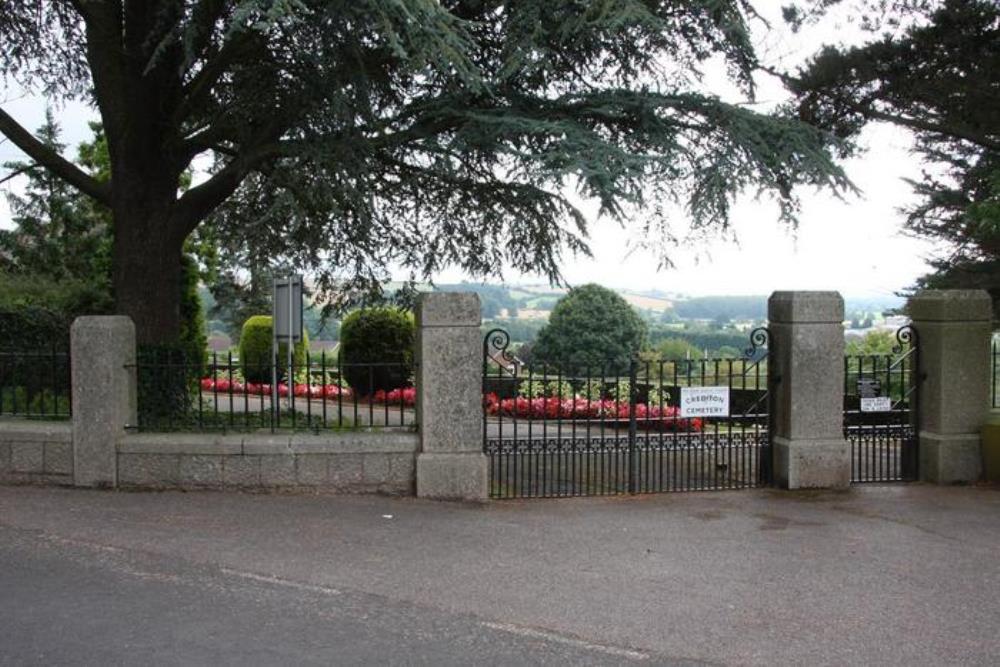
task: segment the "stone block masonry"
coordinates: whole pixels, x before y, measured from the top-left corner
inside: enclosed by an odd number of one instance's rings
[[[415,460],[420,436],[406,432],[381,432],[316,436],[306,435],[277,436],[263,435],[132,434],[125,437],[118,450],[118,487],[128,489],[232,489],[255,490],[291,489],[358,493],[373,492],[404,495],[414,494]]]
[[[0,483],[13,484],[40,484],[73,485],[73,450],[72,429],[70,423],[53,422],[9,421],[0,426]]]

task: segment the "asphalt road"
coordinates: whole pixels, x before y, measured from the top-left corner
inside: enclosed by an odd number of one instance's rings
[[[138,552],[0,528],[0,590],[4,591],[0,614],[3,636],[0,665],[115,664],[195,665],[379,664],[460,665],[475,661],[490,664],[596,665],[648,661],[648,654],[536,630],[491,623],[471,615],[450,613],[394,600],[225,567],[199,565]]]
[[[467,505],[394,498],[187,493],[123,493],[31,488],[0,488],[0,664],[631,664],[998,664],[1000,652],[1000,491],[988,488],[938,488],[914,485],[857,489],[844,493],[790,493],[771,490]]]

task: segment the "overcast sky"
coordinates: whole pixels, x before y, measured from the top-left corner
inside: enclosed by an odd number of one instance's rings
[[[642,250],[630,252],[629,235],[614,222],[596,219],[595,208],[586,201],[579,204],[591,220],[592,259],[567,257],[563,273],[570,283],[598,282],[611,287],[664,290],[695,295],[720,294],[766,294],[777,289],[836,289],[849,296],[892,296],[928,270],[925,260],[934,248],[928,242],[903,235],[900,209],[914,199],[906,178],[919,178],[921,165],[912,153],[909,133],[885,125],[869,126],[861,138],[868,151],[844,164],[848,176],[863,192],[840,200],[826,192],[801,191],[802,208],[798,230],[792,230],[778,221],[776,205],[747,197],[738,202],[732,212],[736,243],[722,238],[674,251],[675,268],[658,271],[656,258]],[[754,36],[764,61],[789,68],[807,58],[819,44],[861,40],[864,36],[846,21],[833,20],[794,36],[780,21],[777,1],[758,2],[758,9],[772,22],[770,31],[756,23]],[[41,125],[47,100],[8,87],[0,98],[2,108],[32,130]],[[64,143],[74,146],[90,137],[87,121],[98,118],[93,111],[77,103],[56,108]],[[706,67],[704,86],[730,101],[740,100],[726,80],[722,67]],[[776,81],[760,78],[757,107],[763,109],[784,99],[785,93]],[[0,162],[24,159],[23,155],[9,142],[0,142]],[[540,277],[507,273],[508,282],[541,283]],[[10,226],[10,214],[4,198],[0,196],[0,226]],[[441,282],[457,282],[465,277],[453,270],[438,277]],[[15,180],[1,187],[18,191],[24,182]],[[684,226],[682,211],[677,212],[678,229]]]

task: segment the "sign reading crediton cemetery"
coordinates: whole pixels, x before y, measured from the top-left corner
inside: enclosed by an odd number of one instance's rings
[[[680,387],[680,418],[699,417],[724,417],[729,415],[730,409],[730,392],[729,387],[725,386],[710,387]]]

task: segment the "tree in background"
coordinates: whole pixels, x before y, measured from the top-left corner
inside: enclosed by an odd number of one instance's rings
[[[796,76],[783,76],[797,100],[800,118],[848,139],[854,137],[870,122],[888,122],[911,130],[916,138],[916,150],[927,166],[921,180],[912,183],[920,202],[907,211],[906,229],[914,235],[941,241],[947,250],[932,261],[934,272],[920,279],[917,286],[984,288],[994,297],[994,312],[1000,313],[1000,6],[993,0],[855,0],[868,11],[862,15],[882,18],[863,23],[874,35],[868,44],[850,48],[826,47]],[[812,13],[791,7],[786,14],[795,23],[813,19],[830,5],[845,4],[848,0],[823,0],[814,4]]]
[[[679,360],[691,358],[692,359],[697,359],[702,357],[702,351],[693,345],[688,341],[678,338],[668,338],[656,344],[655,351],[657,359]]]
[[[875,355],[891,355],[896,347],[900,344],[892,330],[874,330],[868,332],[862,337],[852,337],[846,342],[845,355],[850,356]]]
[[[0,285],[15,295],[0,306],[0,318],[25,319],[18,309],[28,308],[27,317],[37,317],[37,309],[51,310],[60,329],[49,334],[61,341],[68,340],[69,325],[76,316],[111,313],[113,309],[111,254],[113,231],[111,212],[99,203],[83,195],[37,164],[9,163],[4,166],[13,173],[25,173],[28,178],[24,196],[9,192],[5,195],[13,215],[14,229],[0,231]],[[190,250],[181,257],[181,270],[175,287],[179,295],[180,319],[177,339],[166,344],[171,350],[180,349],[188,360],[195,361],[205,356],[206,336],[198,285],[201,275],[198,259],[211,255],[204,249],[212,247],[195,234],[185,246]],[[110,159],[107,142],[100,124],[91,123],[93,139],[78,146],[78,165],[97,181],[106,182],[110,175]],[[67,148],[59,140],[60,128],[48,109],[45,122],[37,132],[37,140],[59,154]],[[181,183],[185,187],[190,181],[189,174]]]
[[[567,370],[589,368],[595,373],[605,368],[610,372],[619,372],[628,365],[628,360],[642,349],[646,338],[646,324],[634,309],[617,293],[595,284],[588,284],[572,289],[556,303],[548,322],[540,331],[532,350],[532,361]]]
[[[600,2],[481,0],[139,0],[50,2],[6,0],[0,13],[0,74],[29,92],[43,91],[52,99],[82,99],[99,111],[111,158],[111,179],[102,181],[69,162],[0,110],[0,132],[44,168],[111,210],[113,222],[113,283],[117,311],[134,319],[140,343],[174,339],[179,329],[179,278],[184,241],[211,215],[221,236],[281,240],[268,254],[318,274],[320,291],[345,297],[379,287],[389,266],[403,266],[424,277],[454,265],[477,277],[495,275],[505,266],[557,279],[563,251],[587,252],[585,218],[565,196],[573,186],[617,221],[629,220],[655,244],[672,238],[663,202],[683,201],[695,229],[727,225],[731,201],[746,188],[775,195],[785,219],[797,211],[793,189],[798,183],[844,189],[847,181],[831,159],[832,137],[792,118],[762,114],[697,90],[700,67],[719,58],[744,97],[752,98],[756,59],[747,23],[755,16],[750,0]],[[207,180],[182,192],[181,181],[194,159],[206,157],[214,164]]]
[[[10,191],[5,195],[12,214],[13,230],[0,230],[0,269],[9,274],[30,275],[56,281],[71,281],[90,284],[97,289],[108,289],[106,230],[99,215],[74,188],[58,177],[33,162],[10,162],[2,165],[13,174],[25,174],[26,180],[23,196]],[[47,108],[45,121],[37,131],[37,139],[50,150],[61,153],[67,148],[59,140],[60,129],[51,110]]]

